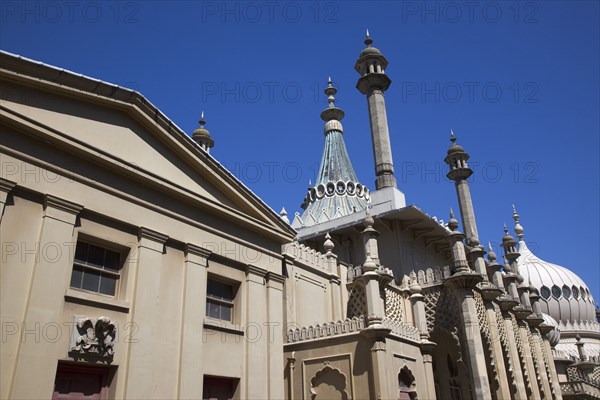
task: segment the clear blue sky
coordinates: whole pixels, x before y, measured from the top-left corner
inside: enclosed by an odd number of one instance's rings
[[[391,136],[399,189],[406,194],[407,202],[446,220],[449,207],[457,208],[453,184],[446,180],[443,163],[451,127],[470,155],[475,174],[471,185],[481,240],[499,243],[505,221],[512,229],[512,202],[518,207],[528,243],[541,258],[571,268],[588,283],[596,300],[600,300],[599,217],[599,70],[599,3],[595,1],[478,2],[432,2],[412,1],[384,2],[227,2],[134,2],[39,2],[5,1],[1,2],[0,47],[4,50],[138,90],[189,134],[196,128],[201,109],[206,111],[207,127],[217,142],[212,154],[278,212],[284,205],[292,218],[302,201],[309,179],[314,178],[322,152],[323,124],[318,115],[326,104],[322,90],[330,74],[339,90],[337,105],[345,110],[345,140],[359,179],[373,189],[374,175],[366,100],[355,88],[358,75],[352,68],[363,46],[365,28],[369,28],[375,44],[389,60],[387,71],[393,82],[386,95]]]

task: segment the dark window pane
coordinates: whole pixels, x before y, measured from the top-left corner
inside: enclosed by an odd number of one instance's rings
[[[551,293],[549,288],[545,286],[542,286],[540,293],[543,298],[547,300],[550,298]]]
[[[231,315],[232,307],[228,305],[221,305],[221,312],[220,319],[228,321],[231,321]]]
[[[102,266],[104,262],[104,249],[97,246],[93,245],[90,244],[89,246],[87,263],[97,266]]]
[[[117,280],[115,277],[106,275],[102,275],[101,277],[100,284],[100,290],[99,288],[100,293],[105,294],[114,295],[115,293],[116,282]]]
[[[572,293],[574,298],[577,299],[579,298],[579,290],[576,286],[572,286]]]
[[[106,250],[105,253],[104,267],[108,270],[117,271],[120,269],[120,254],[117,252],[109,250]]]
[[[209,280],[208,283],[207,293],[208,297],[212,297],[213,298],[226,300],[233,301],[233,288],[231,285],[221,282],[213,280]]]
[[[70,285],[70,287],[77,288],[81,288],[82,281],[83,269],[79,267],[74,267],[72,273]]]
[[[75,260],[82,261],[80,262],[85,262],[87,259],[88,243],[78,242],[76,248],[75,256]]]
[[[99,272],[86,269],[83,275],[83,280],[82,289],[93,291],[97,292],[98,291],[100,275]]]
[[[552,294],[554,298],[559,299],[561,295],[561,290],[558,286],[554,285],[552,288]]]
[[[220,315],[220,308],[218,304],[208,302],[207,304],[208,308],[208,315],[209,317],[219,319]]]

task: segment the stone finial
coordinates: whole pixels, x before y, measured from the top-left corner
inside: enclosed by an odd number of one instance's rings
[[[326,252],[329,253],[333,250],[335,246],[333,242],[329,233],[327,233],[325,237],[325,240],[323,244],[323,247]]]
[[[454,232],[458,230],[459,224],[458,220],[456,219],[455,219],[453,210],[450,207],[450,218],[448,222],[448,226],[450,230]]]
[[[368,210],[366,210],[366,215],[364,219],[363,220],[363,224],[365,227],[366,228],[372,228],[374,224],[374,220]]]
[[[377,268],[377,264],[374,262],[369,253],[367,253],[365,261],[363,264],[363,272],[375,271]]]
[[[524,231],[523,227],[520,224],[519,219],[519,215],[516,210],[514,203],[513,206],[513,218],[515,222],[514,232],[515,232],[520,242],[523,239],[524,235],[523,233]]]
[[[488,259],[490,262],[491,263],[495,263],[497,259],[497,255],[496,254],[493,250],[493,248],[490,242],[488,242]]]
[[[280,212],[280,216],[282,220],[288,224],[290,224],[290,221],[288,217],[286,216],[288,215],[287,212],[283,206]]]

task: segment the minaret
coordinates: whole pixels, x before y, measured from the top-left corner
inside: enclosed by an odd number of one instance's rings
[[[206,122],[204,118],[204,113],[202,110],[200,121],[199,120],[200,127],[193,131],[192,135],[192,139],[198,143],[208,154],[213,146],[214,148],[214,140],[212,139],[208,130],[204,128]]]
[[[378,49],[372,46],[373,41],[370,37],[367,29],[367,36],[364,42],[367,46],[361,53],[355,65],[356,71],[361,75],[356,86],[359,91],[367,96],[370,120],[376,177],[376,190],[388,187],[396,187],[396,180],[394,176],[394,170],[385,104],[384,93],[392,82],[385,72],[388,62]]]
[[[452,143],[447,152],[447,156],[444,160],[448,165],[450,169],[447,175],[449,179],[454,181],[457,193],[463,226],[467,239],[467,244],[471,247],[479,245],[479,241],[472,200],[469,185],[467,179],[471,176],[473,172],[468,166],[467,161],[470,156],[464,151],[463,147],[457,144],[453,131],[451,129],[451,136],[450,140]]]

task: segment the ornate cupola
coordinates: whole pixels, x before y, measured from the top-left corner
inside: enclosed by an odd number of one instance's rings
[[[204,118],[204,113],[202,110],[200,121],[199,120],[200,127],[193,131],[192,135],[192,139],[198,143],[208,154],[213,146],[214,148],[214,141],[211,136],[208,130],[204,127],[206,122]]]
[[[299,229],[344,216],[367,209],[370,198],[369,190],[363,184],[359,183],[348,154],[343,137],[343,127],[340,121],[344,116],[343,110],[335,106],[335,95],[337,91],[329,77],[328,84],[324,92],[328,97],[328,107],[321,112],[321,117],[325,122],[324,132],[325,136],[325,144],[317,179],[314,186],[310,185],[301,207],[305,210],[302,215],[295,218],[292,227]]]
[[[361,75],[356,86],[359,91],[367,97],[370,119],[376,178],[376,190],[388,187],[396,187],[396,180],[394,176],[394,170],[384,95],[392,81],[385,73],[388,62],[379,50],[372,46],[373,42],[367,29],[367,36],[364,42],[367,47],[361,52],[354,69]]]

